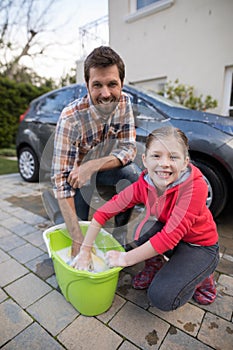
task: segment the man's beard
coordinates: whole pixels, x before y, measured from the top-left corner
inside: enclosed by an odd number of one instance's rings
[[[113,102],[106,104],[101,103],[97,104],[95,104],[95,108],[102,114],[106,116],[112,113],[116,108],[118,104],[118,101],[113,101]]]

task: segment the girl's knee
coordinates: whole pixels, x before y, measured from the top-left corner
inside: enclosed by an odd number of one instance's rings
[[[158,288],[159,289],[155,289],[149,288],[148,291],[148,298],[150,302],[152,305],[153,306],[161,310],[162,311],[172,311],[176,309],[181,306],[181,303],[178,297],[170,295],[163,291]]]
[[[152,305],[153,306],[163,311],[171,311],[171,309],[170,302],[165,294],[160,292],[159,290],[149,288],[147,293],[148,297],[149,300]]]

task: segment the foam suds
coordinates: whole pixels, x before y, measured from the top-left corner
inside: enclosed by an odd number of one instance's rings
[[[101,272],[105,271],[109,268],[105,260],[105,254],[100,249],[95,246],[94,247],[94,254],[92,251],[91,255],[92,255],[93,268],[90,272],[98,273]],[[56,251],[56,253],[67,265],[71,265],[73,261],[73,259],[71,259],[71,247],[67,247],[60,250]]]

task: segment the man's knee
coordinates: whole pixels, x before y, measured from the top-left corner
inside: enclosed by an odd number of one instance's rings
[[[121,168],[122,175],[122,179],[126,179],[132,183],[138,180],[139,177],[142,171],[136,164],[132,162],[132,163],[129,164]]]

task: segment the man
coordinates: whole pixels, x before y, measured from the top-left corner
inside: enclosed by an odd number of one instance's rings
[[[54,191],[67,227],[72,239],[72,257],[77,254],[83,239],[78,220],[88,220],[89,207],[94,188],[98,185],[118,186],[120,190],[138,179],[141,170],[132,162],[136,155],[136,147],[134,118],[129,97],[122,90],[125,74],[125,66],[120,56],[109,47],[102,46],[93,50],[86,59],[84,63],[84,74],[88,95],[83,98],[73,102],[63,110],[57,124],[54,147],[53,170],[52,180],[54,184]],[[131,210],[117,216],[115,220],[115,226],[119,227],[124,225],[129,221]]]

